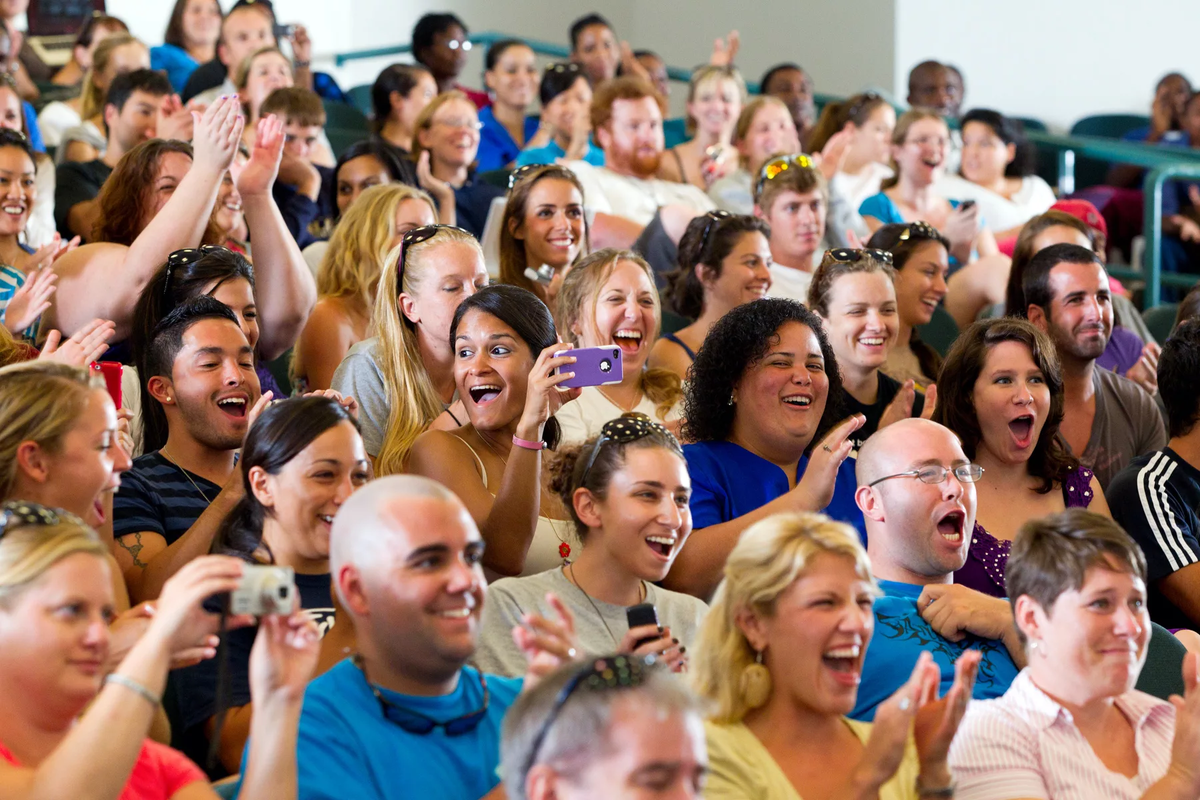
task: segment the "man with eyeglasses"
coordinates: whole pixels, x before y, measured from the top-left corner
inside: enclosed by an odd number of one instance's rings
[[[523,688],[522,680],[483,674],[466,664],[475,652],[486,585],[480,564],[485,544],[463,503],[445,487],[424,477],[396,475],[373,481],[350,497],[334,518],[330,541],[330,567],[336,593],[357,634],[358,651],[309,684],[303,707],[297,749],[299,800],[474,800],[503,797],[498,786],[501,721]],[[555,622],[530,614],[514,632],[514,640],[531,663],[524,686],[574,657],[570,614],[553,600],[563,616]]]
[[[969,647],[983,653],[973,697],[984,700],[1002,695],[1017,674],[1023,651],[1017,635],[1009,602],[952,583],[954,574],[966,561],[976,517],[976,483],[983,469],[967,460],[957,436],[947,428],[928,420],[910,418],[893,423],[870,437],[859,452],[856,468],[858,487],[855,498],[864,515],[872,570],[883,593],[874,603],[875,631],[863,665],[857,703],[850,717],[871,721],[877,707],[904,683],[922,651],[930,651],[941,672],[941,695],[953,685],[955,660]]]

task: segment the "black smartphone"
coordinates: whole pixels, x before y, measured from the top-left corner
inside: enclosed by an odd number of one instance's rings
[[[653,604],[643,603],[627,608],[627,620],[630,629],[647,625],[659,625],[656,608]],[[634,645],[635,650],[639,647],[658,638],[657,635],[638,640]]]

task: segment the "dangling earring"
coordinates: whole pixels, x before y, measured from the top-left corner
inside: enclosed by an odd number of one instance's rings
[[[729,399],[727,404],[732,407],[735,403],[735,400],[733,395],[731,392],[731,395]]]
[[[762,651],[756,651],[755,663],[749,664],[743,669],[739,681],[739,693],[749,709],[758,708],[766,704],[772,688],[770,671],[762,664]]]

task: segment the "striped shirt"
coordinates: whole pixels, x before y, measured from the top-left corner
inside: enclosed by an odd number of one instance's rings
[[[220,486],[194,473],[188,473],[161,456],[157,451],[140,456],[134,460],[132,468],[121,476],[121,484],[113,502],[114,536],[119,537],[140,532],[154,532],[164,537],[168,545],[173,543],[189,529],[221,491]]]
[[[1147,557],[1148,602],[1151,619],[1168,628],[1193,628],[1199,621],[1193,620],[1163,595],[1156,584],[1164,578],[1200,560],[1200,471],[1168,447],[1135,459],[1113,479],[1106,493],[1114,519],[1136,540]]]
[[[1018,797],[1051,800],[1136,800],[1165,775],[1170,763],[1176,712],[1171,704],[1135,690],[1115,697],[1115,705],[1134,725],[1139,772],[1132,778],[1111,771],[1102,763],[1073,722],[1072,714],[1034,685],[1028,669],[1024,669],[1002,697],[992,700],[971,702],[951,746],[948,761],[957,784],[956,800],[1011,800]]]

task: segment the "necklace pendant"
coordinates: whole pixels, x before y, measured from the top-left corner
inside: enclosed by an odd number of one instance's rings
[[[565,564],[568,560],[571,553],[571,546],[565,541],[560,543],[558,550],[560,556],[564,561]]]

